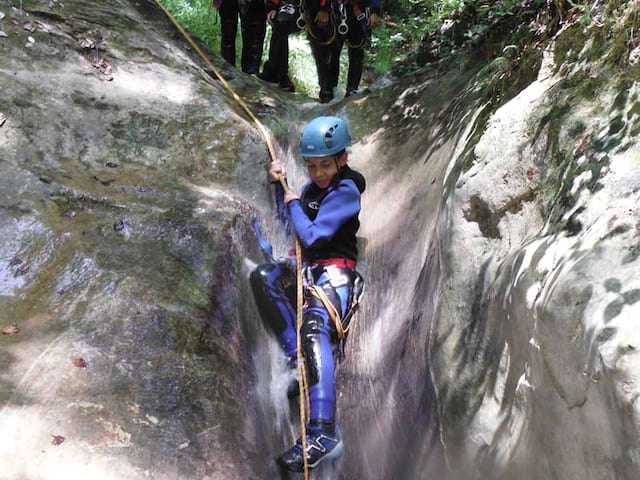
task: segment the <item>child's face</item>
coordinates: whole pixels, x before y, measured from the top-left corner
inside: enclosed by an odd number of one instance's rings
[[[342,167],[346,162],[346,153],[337,159],[333,156],[317,157],[311,157],[305,158],[305,161],[309,177],[316,186],[322,189],[327,188],[336,174],[338,173],[338,166]]]

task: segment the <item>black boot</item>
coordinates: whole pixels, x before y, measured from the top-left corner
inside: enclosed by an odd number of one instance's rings
[[[279,80],[278,84],[278,88],[284,91],[289,92],[295,92],[295,87],[293,83],[288,75],[286,75]]]
[[[332,422],[312,421],[307,425],[306,432],[306,440],[307,462],[309,469],[315,468],[322,462],[326,460],[334,460],[340,457],[343,452],[343,443],[339,433]],[[300,438],[295,445],[278,457],[277,461],[284,468],[293,472],[302,472],[304,469],[304,460],[302,456],[302,443]]]
[[[327,103],[331,102],[334,98],[333,90],[331,87],[330,89],[326,88],[325,89],[321,88],[319,95],[319,103]]]
[[[275,70],[268,60],[263,66],[262,72],[259,73],[258,76],[261,80],[271,83],[278,83],[278,79]]]

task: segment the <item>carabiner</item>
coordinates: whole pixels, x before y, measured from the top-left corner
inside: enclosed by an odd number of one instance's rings
[[[304,30],[306,27],[306,21],[304,13],[304,0],[300,0],[299,12],[299,16],[296,20],[296,25],[299,30]]]
[[[338,26],[337,30],[340,35],[345,35],[349,32],[349,27],[347,23],[347,16],[345,7],[343,2],[339,2],[339,12],[341,21],[339,25]]]

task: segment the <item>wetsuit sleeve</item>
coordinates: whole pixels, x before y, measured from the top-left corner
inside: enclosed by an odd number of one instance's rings
[[[293,227],[298,237],[305,248],[316,247],[332,238],[344,223],[360,211],[360,194],[353,180],[343,180],[330,192],[326,196],[321,203],[315,220],[311,221],[304,211],[300,200],[294,200],[288,203],[288,209]]]
[[[291,221],[288,209],[285,205],[284,200],[284,189],[280,183],[276,183],[274,192],[277,214],[278,218],[284,226],[288,235],[290,232],[290,225]]]
[[[285,194],[284,189],[279,182],[274,184],[275,188],[274,192],[277,214],[278,218],[284,226],[288,236],[291,232],[291,219],[289,211],[287,207],[284,202],[284,198]],[[303,186],[301,190],[301,196],[306,189],[311,184],[308,180]]]

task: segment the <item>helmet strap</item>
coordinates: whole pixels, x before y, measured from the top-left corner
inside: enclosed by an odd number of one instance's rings
[[[340,155],[336,155],[336,154],[332,155],[332,158],[333,156],[337,169],[338,174],[342,169],[343,167],[340,166],[339,163],[338,164],[340,158],[344,151],[345,150],[342,150]]]

